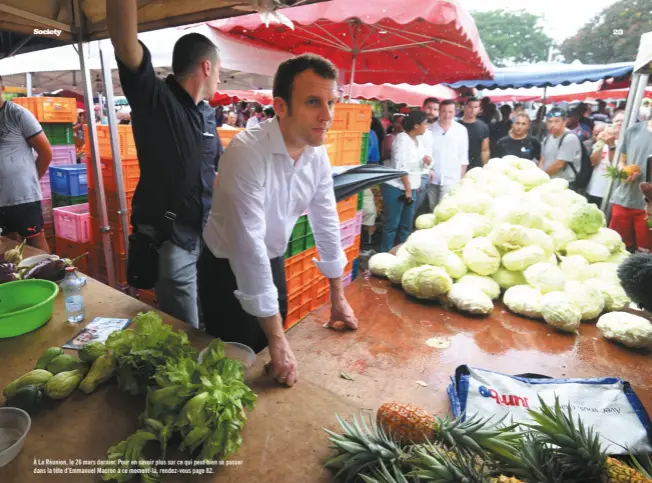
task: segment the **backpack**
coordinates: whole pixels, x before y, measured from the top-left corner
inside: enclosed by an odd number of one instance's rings
[[[567,167],[571,169],[575,175],[575,179],[569,187],[575,191],[584,191],[589,184],[593,171],[593,167],[590,159],[590,155],[584,144],[578,137],[578,141],[580,142],[581,152],[581,160],[579,173],[572,162],[567,163]],[[565,138],[568,134],[572,134],[576,136],[575,134],[567,131],[562,136],[558,145],[558,149],[560,148]]]

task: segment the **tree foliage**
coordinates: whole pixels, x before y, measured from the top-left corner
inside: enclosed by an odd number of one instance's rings
[[[652,30],[652,0],[620,0],[602,11],[580,29],[574,36],[567,39],[562,43],[560,50],[567,62],[571,62],[577,59],[586,64],[598,64],[629,61],[635,60],[642,34]]]
[[[544,32],[540,22],[540,17],[522,10],[517,11],[503,10],[496,10],[484,12],[472,12],[482,41],[493,63],[498,66],[547,61],[548,51],[553,42]]]

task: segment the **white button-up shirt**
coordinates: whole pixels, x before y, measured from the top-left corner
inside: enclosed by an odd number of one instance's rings
[[[274,118],[235,136],[220,159],[217,183],[213,197],[212,209],[203,234],[204,242],[216,258],[228,258],[239,288],[235,293],[246,313],[259,317],[272,316],[279,312],[278,292],[273,282],[270,259],[283,256],[294,226],[301,215],[307,211],[321,261],[313,260],[320,271],[328,278],[340,278],[348,261],[341,246],[339,220],[336,207],[329,159],[324,147],[306,147],[296,164],[289,155],[281,132],[278,119]]]
[[[424,168],[423,159],[426,154],[425,147],[423,141],[423,136],[418,136],[413,140],[407,133],[403,132],[397,135],[393,141],[392,146],[392,150],[391,167],[395,169],[408,172],[408,176],[412,189],[417,189],[420,187],[421,177],[424,172]],[[390,185],[405,191],[405,185],[400,178],[386,182]]]
[[[453,120],[449,129],[445,132],[440,125],[439,122],[435,122],[432,127],[432,132],[433,142],[432,157],[433,161],[431,169],[436,173],[432,184],[447,186],[453,185],[457,183],[461,180],[461,172],[462,166],[468,166],[468,136],[466,128]]]

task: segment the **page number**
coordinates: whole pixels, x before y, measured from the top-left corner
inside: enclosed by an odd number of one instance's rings
[[[612,33],[614,34],[612,35],[617,35],[619,36],[624,34],[624,33],[623,29],[613,29]]]

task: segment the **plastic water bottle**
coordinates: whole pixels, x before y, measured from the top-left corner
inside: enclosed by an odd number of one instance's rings
[[[75,267],[66,267],[66,275],[61,284],[61,288],[64,293],[67,320],[72,323],[79,323],[83,321],[85,315],[84,304],[84,298],[81,291],[85,281],[77,275]]]

